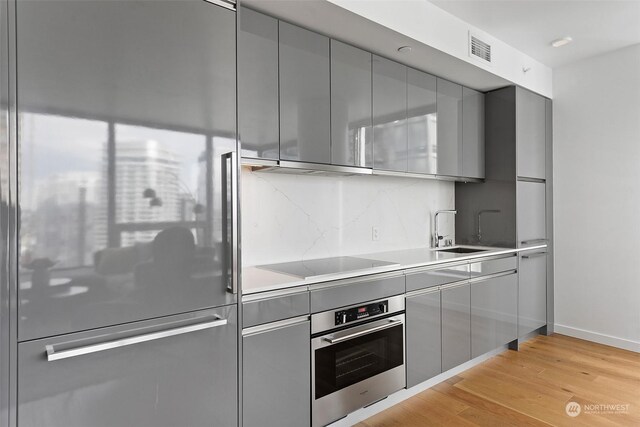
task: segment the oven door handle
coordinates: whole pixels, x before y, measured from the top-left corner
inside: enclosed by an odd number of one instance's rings
[[[331,338],[326,337],[322,339],[331,344],[336,344],[342,342],[365,335],[382,330],[397,326],[404,322],[401,320],[392,320],[388,322],[388,323],[372,327],[365,330],[342,336],[335,338]]]

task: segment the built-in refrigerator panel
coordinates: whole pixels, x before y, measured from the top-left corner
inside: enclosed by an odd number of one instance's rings
[[[22,341],[236,303],[232,280],[232,241],[235,237],[234,180],[237,169],[228,153],[236,151],[236,97],[235,11],[204,1],[47,1],[17,0],[17,14],[19,176],[19,337]]]

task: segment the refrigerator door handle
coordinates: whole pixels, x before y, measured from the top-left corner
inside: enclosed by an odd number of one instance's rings
[[[238,211],[239,207],[238,202],[239,192],[238,179],[238,156],[236,152],[230,152],[222,155],[223,195],[223,219],[225,222],[223,226],[224,239],[226,252],[224,259],[227,261],[223,267],[227,275],[227,289],[234,294],[238,293],[239,271],[238,246],[239,238]]]
[[[228,321],[216,315],[214,320],[180,327],[172,328],[156,332],[145,334],[83,346],[62,350],[56,350],[55,344],[45,346],[47,360],[52,361],[64,359],[103,351],[165,338],[226,325]]]

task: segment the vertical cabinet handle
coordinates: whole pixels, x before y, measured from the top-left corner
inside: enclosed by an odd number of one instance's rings
[[[228,323],[227,319],[220,318],[219,316],[215,316],[215,320],[195,324],[186,326],[173,328],[156,332],[125,338],[84,346],[63,350],[56,350],[56,345],[45,345],[47,361],[52,361],[70,358],[117,348],[184,334],[226,325]]]
[[[222,220],[223,218],[223,242],[225,243],[223,271],[227,279],[227,289],[234,294],[238,293],[239,270],[238,248],[239,236],[239,227],[238,220],[239,216],[238,185],[238,156],[236,152],[230,152],[222,155],[223,199]]]

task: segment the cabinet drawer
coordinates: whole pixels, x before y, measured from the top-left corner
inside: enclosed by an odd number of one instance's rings
[[[405,292],[405,278],[403,275],[393,276],[384,275],[384,276],[373,277],[366,279],[353,279],[337,282],[332,284],[320,285],[324,287],[311,291],[310,300],[312,313],[320,312],[344,306],[355,304],[362,302],[401,294]]]
[[[257,325],[309,314],[310,307],[309,292],[305,290],[303,291],[282,295],[262,298],[243,302],[243,327],[249,327]]]
[[[25,342],[18,345],[18,415],[21,427],[36,427],[45,425],[50,427],[177,426],[231,426],[237,424],[237,326],[235,305],[222,308],[84,332]]]
[[[470,274],[472,278],[517,269],[517,256],[514,254],[507,257],[482,261],[473,263],[470,264]]]
[[[469,277],[469,267],[467,263],[431,269],[407,274],[406,279],[406,288],[407,292],[450,283],[468,279]]]

